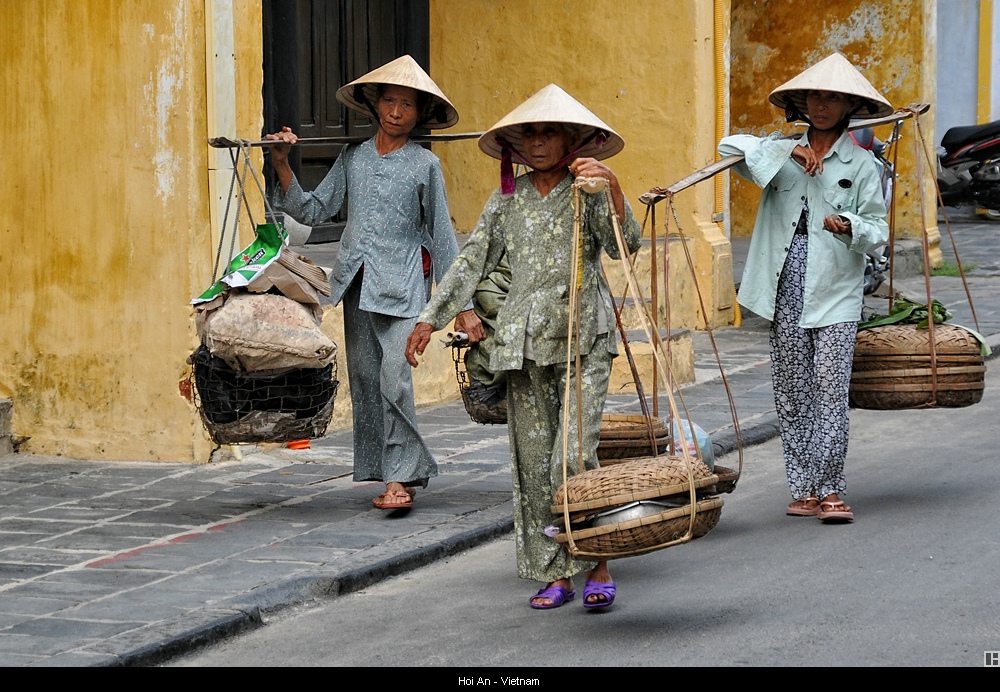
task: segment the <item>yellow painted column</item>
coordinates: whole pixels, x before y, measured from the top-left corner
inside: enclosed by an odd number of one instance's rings
[[[991,121],[991,88],[992,76],[991,72],[992,56],[992,44],[993,4],[992,0],[979,0],[979,27],[977,120],[980,125]]]

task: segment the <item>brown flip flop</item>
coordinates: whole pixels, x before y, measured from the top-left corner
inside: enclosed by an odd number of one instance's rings
[[[797,500],[790,503],[786,511],[786,515],[791,516],[816,516],[819,510],[820,502],[816,496],[811,496]]]
[[[373,505],[377,508],[383,510],[394,510],[411,508],[413,504],[413,497],[408,491],[387,491],[373,500]]]
[[[853,521],[854,515],[850,507],[846,505],[843,501],[822,501],[819,505],[818,510],[816,514],[821,521],[825,523],[845,523]]]

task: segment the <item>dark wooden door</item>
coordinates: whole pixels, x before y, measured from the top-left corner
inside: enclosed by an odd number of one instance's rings
[[[429,62],[429,19],[428,0],[264,0],[264,133],[279,131],[282,126],[289,126],[301,137],[372,136],[376,127],[371,119],[340,104],[335,95],[338,87],[397,57],[408,53],[426,70]],[[291,158],[292,168],[304,189],[313,190],[328,172],[340,150],[340,146],[296,147]],[[342,224],[336,222],[315,228],[311,242],[322,242],[338,238]],[[276,184],[276,178],[267,163],[265,168],[269,186]]]

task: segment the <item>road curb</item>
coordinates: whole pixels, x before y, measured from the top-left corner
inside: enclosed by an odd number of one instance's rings
[[[265,625],[263,615],[311,601],[332,598],[352,593],[460,553],[511,532],[513,528],[512,501],[484,510],[484,522],[458,534],[450,536],[421,548],[413,549],[363,567],[338,573],[317,573],[292,577],[269,584],[248,594],[242,594],[222,602],[215,610],[222,613],[193,628],[189,625],[190,614],[179,616],[172,623],[156,628],[162,634],[163,630],[176,630],[176,634],[168,634],[96,665],[100,667],[132,667],[153,666]]]

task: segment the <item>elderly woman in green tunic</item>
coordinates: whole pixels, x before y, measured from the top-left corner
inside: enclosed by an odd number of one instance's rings
[[[490,370],[508,372],[508,419],[514,490],[518,576],[547,584],[529,602],[536,609],[553,609],[574,598],[573,575],[587,570],[583,601],[586,608],[603,608],[612,604],[617,590],[605,563],[575,560],[543,530],[554,520],[550,510],[555,491],[562,482],[562,429],[570,424],[570,439],[576,440],[577,414],[575,396],[568,411],[563,408],[562,397],[567,377],[582,381],[583,447],[571,445],[566,465],[571,476],[582,466],[586,469],[598,468],[596,452],[612,359],[617,352],[611,295],[600,269],[600,249],[619,257],[611,214],[618,216],[630,252],[638,249],[641,232],[613,171],[598,160],[619,152],[625,144],[619,135],[557,85],[549,85],[505,117],[479,140],[480,149],[502,161],[502,188],[492,194],[468,243],[437,288],[408,341],[406,356],[415,368],[435,329],[443,328],[472,296],[478,283],[496,267],[505,253],[511,269],[511,290],[497,318]],[[582,355],[581,373],[566,364],[573,227],[573,177],[607,178],[612,206],[606,194],[582,195],[583,275],[579,344]],[[515,180],[510,162],[513,157],[533,170]]]

